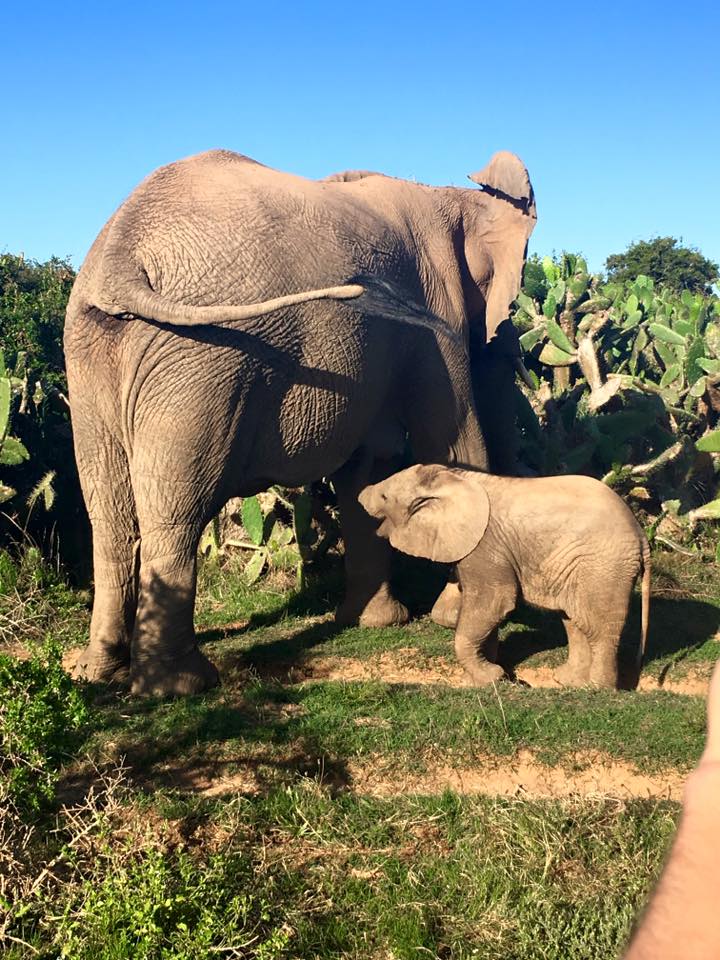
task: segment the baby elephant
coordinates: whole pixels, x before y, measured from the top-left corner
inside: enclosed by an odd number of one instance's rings
[[[457,562],[461,594],[454,649],[474,684],[481,685],[500,679],[504,671],[497,663],[497,626],[514,608],[520,594],[530,605],[561,611],[569,645],[568,661],[555,672],[556,680],[571,686],[618,687],[618,648],[636,578],[642,573],[642,630],[638,664],[639,675],[647,632],[650,584],[650,552],[647,540],[626,504],[603,483],[581,475],[530,479],[503,477],[434,465],[418,465],[365,489],[359,499],[366,511],[382,521],[377,532],[403,553],[447,563]]]

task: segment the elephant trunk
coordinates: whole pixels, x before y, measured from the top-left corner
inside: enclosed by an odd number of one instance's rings
[[[486,442],[475,412],[474,408],[468,412],[464,423],[459,431],[457,440],[452,444],[452,454],[450,458],[450,464],[455,467],[486,472],[490,470],[490,465]]]

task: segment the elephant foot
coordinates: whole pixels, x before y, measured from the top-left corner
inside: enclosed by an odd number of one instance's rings
[[[352,596],[347,597],[337,610],[335,616],[335,622],[342,626],[351,626],[355,625],[377,628],[405,624],[409,619],[408,609],[393,597],[386,587],[381,587],[369,601],[365,602]]]
[[[433,621],[442,626],[454,629],[457,627],[462,601],[462,596],[459,585],[454,582],[449,582],[444,589],[436,601],[431,611],[430,616]]]
[[[196,647],[178,659],[153,659],[133,661],[130,674],[132,695],[139,696],[176,697],[199,694],[219,685],[220,681],[217,669]]]
[[[571,687],[585,687],[590,685],[589,674],[587,670],[578,669],[575,665],[566,662],[553,671],[553,677],[556,682],[564,686]]]
[[[499,681],[505,679],[506,675],[504,670],[500,665],[488,662],[484,663],[480,663],[470,666],[463,664],[466,675],[468,681],[468,685],[477,687],[486,686]]]
[[[90,643],[80,654],[70,672],[75,680],[119,686],[127,686],[129,680],[130,662],[129,648],[123,647],[113,653],[107,648],[99,648]]]

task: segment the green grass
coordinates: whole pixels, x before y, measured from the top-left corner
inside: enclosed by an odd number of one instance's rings
[[[200,959],[223,955],[265,958],[395,957],[402,958],[584,958],[616,955],[660,867],[677,811],[669,804],[590,802],[521,802],[460,798],[454,795],[381,801],[347,795],[336,797],[316,789],[275,790],[260,799],[184,806],[171,798],[99,815],[93,831],[74,847],[82,868],[68,866],[66,884],[53,888],[45,901],[35,902],[13,926],[13,934],[47,957],[59,955],[101,960],[171,957]],[[5,956],[18,959],[26,955],[15,945]]]
[[[217,763],[225,772],[261,764],[269,781],[290,782],[320,768],[330,771],[336,784],[350,783],[349,762],[367,760],[388,775],[419,771],[433,764],[470,768],[490,756],[511,757],[525,747],[546,763],[577,762],[576,751],[601,752],[651,773],[673,767],[685,772],[696,762],[702,750],[705,726],[704,707],[701,700],[663,692],[638,695],[614,692],[529,689],[514,687],[480,690],[390,685],[377,682],[347,683],[318,682],[287,687],[255,680],[246,686],[240,699],[232,691],[171,702],[124,702],[105,706],[91,750],[96,757],[113,760],[123,757],[150,782],[159,770],[165,780],[168,766]]]

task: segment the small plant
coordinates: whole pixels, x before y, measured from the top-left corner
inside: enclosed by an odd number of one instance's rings
[[[236,549],[253,552],[245,567],[245,580],[250,585],[255,583],[266,570],[295,570],[297,583],[300,587],[304,581],[305,566],[322,558],[340,537],[339,527],[333,511],[323,500],[329,500],[327,485],[316,484],[297,489],[273,487],[266,493],[241,499],[239,510],[229,509],[214,520],[205,531],[200,546],[200,552],[207,557],[220,557],[230,549]],[[242,530],[244,537],[239,539],[231,533],[233,525]]]
[[[16,466],[29,459],[29,454],[23,443],[10,433],[11,419],[11,405],[14,391],[20,384],[6,371],[4,353],[0,349],[0,467]],[[0,503],[6,502],[16,495],[16,489],[0,481]]]
[[[63,668],[61,647],[55,642],[48,640],[25,660],[0,653],[0,799],[11,803],[24,814],[35,817],[53,802],[58,770],[77,745],[79,733],[89,719],[89,708],[84,693],[70,678]]]

